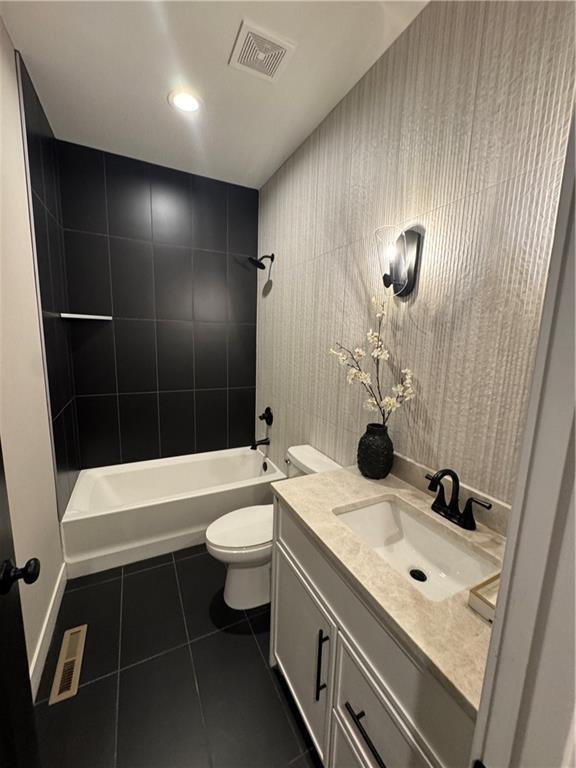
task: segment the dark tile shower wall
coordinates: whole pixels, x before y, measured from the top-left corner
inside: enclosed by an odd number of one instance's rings
[[[73,313],[113,316],[113,321],[69,320],[71,366],[76,398],[81,467],[89,467],[240,446],[252,441],[255,395],[256,298],[257,274],[247,257],[257,254],[258,192],[64,142],[58,142],[68,309]]]
[[[258,191],[180,172],[56,140],[24,64],[20,60],[41,304],[56,466],[56,481],[59,516],[63,515],[80,468],[246,445],[252,440],[255,399],[256,296],[257,276],[247,257],[257,254]],[[64,320],[61,312],[111,315],[114,321]]]
[[[64,260],[64,251],[56,141],[46,116],[24,64],[20,59],[21,84],[25,119],[38,273],[52,421],[58,508],[60,518],[65,509],[76,480],[80,464],[73,380],[70,363],[71,355],[69,331],[66,321],[60,318],[60,313],[68,310]]]

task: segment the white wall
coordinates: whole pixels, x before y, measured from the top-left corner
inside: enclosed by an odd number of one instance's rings
[[[386,295],[388,310],[385,334],[392,356],[388,387],[403,366],[414,370],[417,398],[390,419],[390,432],[398,453],[425,467],[453,466],[466,484],[508,505],[511,501],[538,333],[571,114],[574,84],[574,7],[572,3],[524,2],[431,2],[260,192],[260,253],[275,252],[271,286],[263,286],[268,274],[259,271],[257,413],[269,404],[275,412],[270,457],[277,463],[290,443],[310,442],[341,463],[354,463],[357,442],[371,416],[362,406],[365,396],[360,386],[350,387],[327,350],[339,340],[350,348],[365,341],[365,332],[375,323],[369,297]],[[385,224],[420,225],[426,229],[418,290],[405,300],[394,300],[383,289],[374,231]],[[485,522],[496,520],[490,511]]]
[[[576,635],[574,505],[575,354],[574,341],[575,313],[575,242],[574,238],[575,156],[574,133],[572,129],[561,190],[559,212],[533,378],[530,405],[520,462],[508,543],[504,560],[499,597],[492,633],[481,702],[476,724],[473,757],[481,758],[486,765],[519,768],[568,768],[573,757],[575,688],[574,663]]]
[[[20,589],[28,656],[34,688],[41,670],[47,642],[50,638],[50,621],[57,609],[59,591],[64,583],[64,569],[57,514],[48,408],[42,360],[42,347],[36,289],[34,258],[28,203],[23,142],[21,129],[17,81],[13,46],[0,19],[0,329],[0,428],[16,558],[19,565],[31,557],[40,558],[41,574],[37,584]]]

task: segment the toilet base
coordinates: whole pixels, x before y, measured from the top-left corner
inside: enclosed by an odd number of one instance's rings
[[[224,592],[224,600],[230,608],[238,610],[246,610],[270,603],[271,583],[271,565],[269,561],[263,564],[252,566],[247,566],[236,563],[228,563]]]

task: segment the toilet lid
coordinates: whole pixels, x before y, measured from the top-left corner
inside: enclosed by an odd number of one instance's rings
[[[240,508],[224,515],[211,524],[206,531],[206,538],[213,546],[235,548],[257,546],[271,541],[273,536],[273,504]]]

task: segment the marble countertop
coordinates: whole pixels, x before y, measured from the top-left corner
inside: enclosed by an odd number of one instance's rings
[[[355,467],[351,467],[272,483],[273,491],[296,515],[347,581],[397,639],[431,671],[473,718],[477,715],[486,663],[491,627],[468,606],[468,588],[439,602],[432,602],[396,571],[333,512],[344,507],[356,508],[366,502],[373,503],[380,497],[393,493],[403,499],[434,524],[445,529],[445,533],[453,539],[463,541],[493,561],[497,573],[503,557],[506,538],[486,527],[479,525],[476,531],[464,531],[429,509],[433,498],[392,475],[381,481],[365,479]]]

